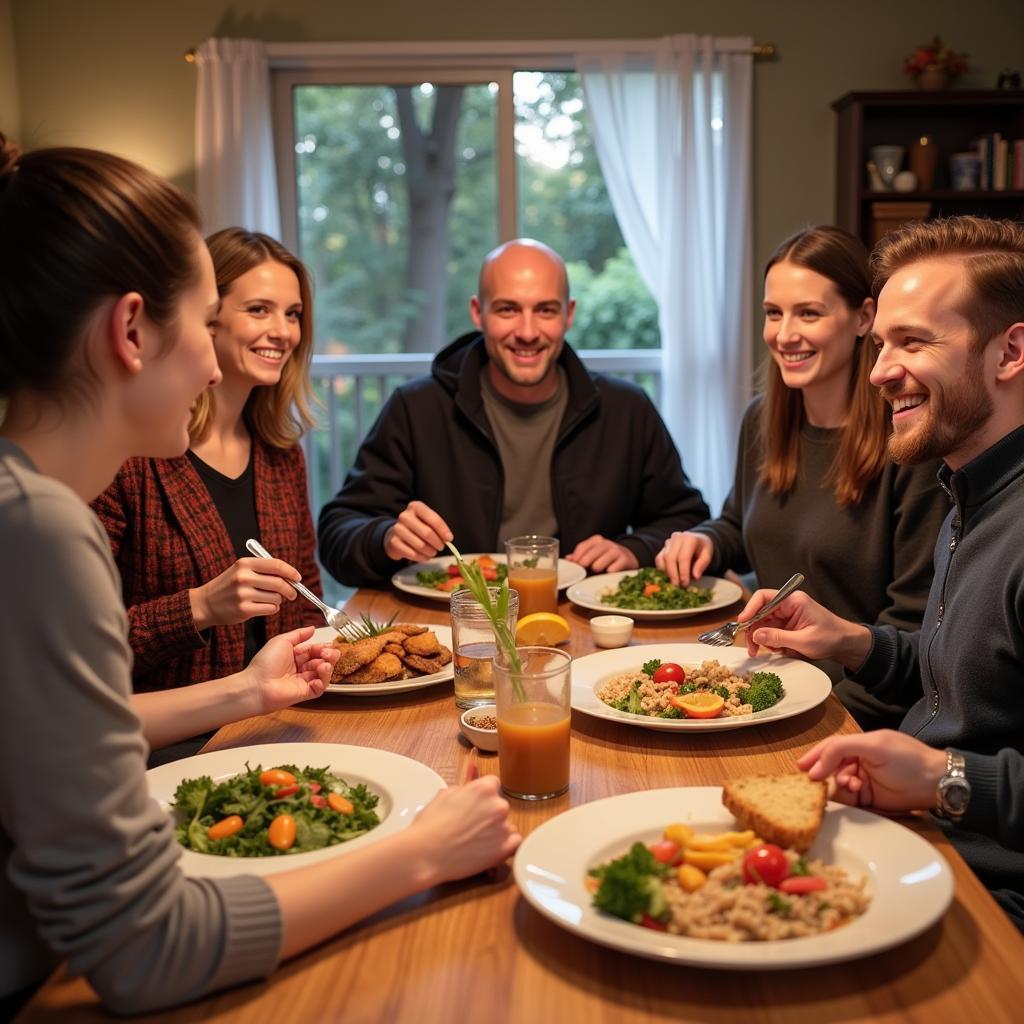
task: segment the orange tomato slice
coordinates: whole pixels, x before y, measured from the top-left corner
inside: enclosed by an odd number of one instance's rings
[[[719,717],[724,707],[725,701],[720,695],[706,692],[693,692],[695,693],[673,695],[670,699],[670,703],[681,711],[689,718],[705,719]]]

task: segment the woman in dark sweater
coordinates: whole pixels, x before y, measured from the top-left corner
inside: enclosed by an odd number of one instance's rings
[[[937,532],[950,506],[935,478],[938,463],[899,468],[887,457],[888,410],[868,380],[873,361],[873,346],[866,340],[874,315],[866,250],[856,238],[839,228],[824,226],[798,232],[780,245],[765,267],[764,338],[768,351],[765,393],[750,403],[741,426],[735,482],[719,517],[685,532],[674,533],[655,561],[676,581],[686,583],[705,572],[755,571],[759,587],[778,587],[796,570],[806,575],[805,591],[848,619],[912,629],[921,623],[932,575],[932,555]],[[838,665],[822,663],[836,683],[837,694],[864,729],[898,725],[906,708],[880,703],[843,675]]]
[[[323,625],[318,609],[297,597],[288,581],[301,578],[314,592],[321,593],[313,529],[307,498],[305,463],[298,439],[311,424],[309,371],[313,342],[311,292],[305,267],[271,237],[230,227],[208,238],[221,304],[215,325],[214,345],[223,381],[198,399],[189,425],[190,451],[176,459],[130,459],[93,506],[107,530],[122,579],[134,656],[133,687],[140,692],[165,689],[240,670],[268,638],[303,625]],[[275,558],[252,558],[244,545],[249,536],[259,539]]]

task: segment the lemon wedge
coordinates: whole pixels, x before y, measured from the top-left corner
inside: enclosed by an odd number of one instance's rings
[[[537,612],[523,617],[517,623],[515,636],[517,645],[528,646],[532,645],[551,646],[565,643],[570,638],[570,626],[567,620],[558,614],[547,612]]]
[[[683,712],[688,718],[715,718],[723,711],[725,701],[720,695],[706,692],[696,692],[688,694],[671,696],[670,703]]]

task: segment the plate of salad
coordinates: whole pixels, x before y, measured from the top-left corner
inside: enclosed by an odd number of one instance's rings
[[[724,842],[743,838],[732,815],[723,805],[719,786],[651,790],[620,795],[580,805],[551,818],[532,831],[519,848],[514,861],[514,878],[527,902],[556,925],[591,942],[635,955],[677,963],[727,969],[778,970],[840,962],[877,953],[914,938],[943,916],[954,893],[952,874],[945,860],[931,844],[902,825],[863,809],[828,803],[821,830],[806,855],[809,877],[842,873],[869,898],[856,906],[857,913],[831,929],[803,936],[742,941],[678,934],[654,925],[667,919],[673,928],[682,905],[662,914],[648,900],[659,895],[665,875],[650,858],[627,855],[650,850],[656,856],[670,830],[678,830],[720,851]],[[795,913],[797,900],[785,885],[763,910]],[[719,854],[703,854],[710,883],[728,875],[729,868],[714,870]],[[599,898],[596,883],[611,873],[614,869],[614,891]],[[628,920],[620,905],[628,901],[635,916]],[[729,887],[734,882],[726,876],[719,884]],[[811,887],[793,886],[799,892],[811,892]]]
[[[450,601],[451,593],[465,586],[453,556],[440,556],[427,562],[411,564],[393,575],[391,581],[396,588],[407,593],[435,600]],[[467,562],[479,565],[485,577],[496,586],[507,577],[507,560],[505,555],[500,553],[475,553],[462,556]],[[566,589],[586,578],[585,569],[565,559],[558,559],[558,590]]]
[[[801,660],[781,656],[749,657],[745,647],[716,648],[698,644],[653,644],[602,651],[573,661],[571,708],[596,718],[667,732],[717,731],[752,726],[796,716],[821,704],[831,692],[831,681],[822,670]]]
[[[742,599],[742,588],[731,581],[705,575],[686,588],[672,584],[662,570],[650,566],[642,569],[595,575],[574,584],[567,590],[567,596],[574,604],[587,609],[608,613],[623,612],[635,619],[668,619],[701,614],[728,606]]]
[[[326,860],[403,830],[445,784],[436,772],[419,762],[387,751],[339,744],[285,743],[259,745],[205,753],[154,768],[146,773],[151,795],[171,815],[182,852],[181,868],[191,877],[228,877],[241,874],[265,875]]]

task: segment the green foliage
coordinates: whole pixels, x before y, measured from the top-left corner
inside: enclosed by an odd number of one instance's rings
[[[424,298],[406,285],[411,188],[421,187],[403,149],[403,133],[415,136],[401,120],[395,90],[409,88],[419,132],[429,135],[440,90],[461,90],[460,114],[455,140],[455,181],[449,204],[447,251],[438,250],[434,258],[447,267],[446,323],[443,336],[416,348],[431,350],[470,327],[468,305],[482,257],[497,243],[497,97],[486,84],[454,86],[322,85],[299,86],[294,92],[300,253],[311,269],[316,285],[316,351],[382,353],[399,351],[408,325],[417,321]],[[559,251],[569,262],[571,287],[579,303],[571,338],[584,348],[658,348],[657,310],[625,248],[599,166],[578,74],[561,72],[520,72],[514,77],[517,136],[533,140],[518,143],[519,233],[540,239]]]

